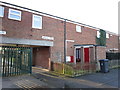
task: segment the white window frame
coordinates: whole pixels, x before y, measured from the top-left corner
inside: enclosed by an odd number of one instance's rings
[[[9,9],[9,11],[8,18],[11,19],[21,21],[21,15],[21,11],[13,9]],[[20,19],[15,18],[11,17],[11,13],[13,15],[19,16],[20,18]],[[19,12],[20,14],[12,13],[11,11]]]
[[[107,32],[106,34],[106,38],[109,38],[109,34]]]
[[[42,29],[42,16],[36,15],[33,14],[32,23],[32,28],[41,29]],[[40,26],[37,26],[36,28],[35,23],[36,20],[35,17],[39,17],[41,19],[36,21],[41,21],[40,22]]]
[[[100,38],[100,31],[97,31],[97,38]]]
[[[0,6],[1,10],[2,9],[1,13],[3,14],[1,15],[0,16],[0,17],[4,17],[4,7]]]
[[[113,36],[111,33],[110,36]]]
[[[76,32],[82,32],[82,29],[80,25],[76,25]]]

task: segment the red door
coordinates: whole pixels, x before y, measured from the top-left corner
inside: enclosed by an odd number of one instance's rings
[[[89,63],[89,48],[84,48],[84,61],[85,63]]]

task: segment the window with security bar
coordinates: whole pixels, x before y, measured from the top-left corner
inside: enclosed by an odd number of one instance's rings
[[[21,11],[12,9],[9,9],[9,11],[8,18],[11,19],[21,21]]]

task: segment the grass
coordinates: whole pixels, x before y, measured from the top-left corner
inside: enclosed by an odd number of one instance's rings
[[[120,65],[114,65],[116,66],[112,66],[111,69],[113,69],[120,68]]]
[[[93,71],[89,70],[91,71],[85,70],[76,70],[72,69],[68,69],[63,72],[65,73],[61,73],[56,71],[50,71],[51,74],[63,77],[67,76],[68,77],[74,77],[83,75],[93,73]],[[94,72],[95,72],[95,71],[94,70]]]

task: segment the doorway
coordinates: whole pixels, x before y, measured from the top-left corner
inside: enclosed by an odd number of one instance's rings
[[[41,67],[44,68],[48,69],[49,67],[50,51],[50,47],[36,47],[34,48],[33,49],[33,66]]]
[[[89,48],[84,48],[84,61],[85,63],[89,63],[90,59],[89,52]]]
[[[76,63],[79,62],[81,62],[81,48],[76,48]]]

